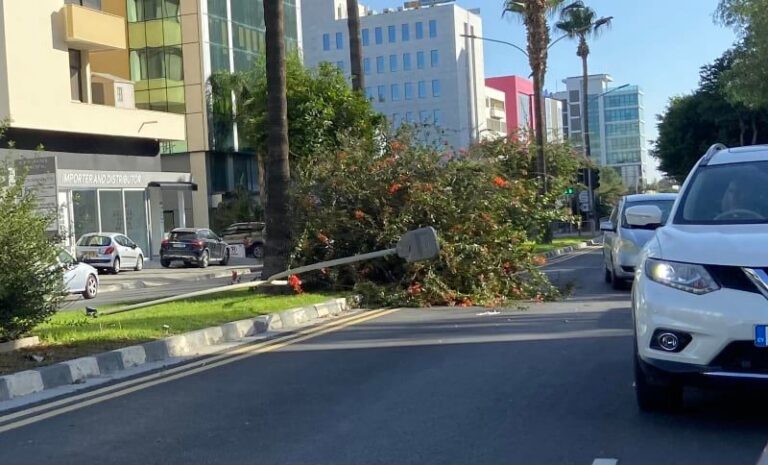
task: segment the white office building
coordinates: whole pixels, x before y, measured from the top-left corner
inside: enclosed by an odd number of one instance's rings
[[[363,46],[364,68],[366,93],[373,102],[376,109],[386,115],[396,127],[404,122],[421,123],[440,129],[431,133],[439,134],[440,142],[454,149],[463,148],[495,131],[487,127],[489,118],[484,77],[483,42],[463,36],[482,36],[482,21],[478,10],[466,10],[451,2],[422,0],[408,3],[401,7],[377,12],[361,6],[361,38]],[[312,67],[324,62],[336,64],[348,75],[350,71],[346,0],[310,0],[302,3],[303,56],[306,65]]]

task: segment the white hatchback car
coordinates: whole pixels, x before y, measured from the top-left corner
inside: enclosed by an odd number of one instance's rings
[[[99,283],[98,272],[94,267],[76,260],[67,252],[63,250],[59,250],[57,260],[64,270],[63,277],[65,291],[70,294],[80,294],[86,299],[92,299],[96,297],[99,289]]]
[[[639,194],[624,196],[613,210],[608,221],[601,223],[600,228],[604,235],[603,247],[604,269],[605,281],[612,284],[614,289],[624,289],[627,283],[633,279],[639,258],[641,249],[653,236],[656,228],[654,225],[646,226],[635,226],[628,224],[626,216],[626,210],[632,207],[644,205],[652,205],[658,207],[662,212],[662,225],[666,221],[678,194]]]
[[[76,254],[79,261],[86,263],[98,269],[104,269],[116,274],[123,269],[131,268],[137,271],[143,270],[144,260],[144,254],[141,248],[131,239],[121,233],[89,233],[81,236],[76,245]]]
[[[692,170],[683,186],[666,225],[656,230],[656,234],[643,250],[632,293],[632,301],[635,336],[635,387],[638,404],[644,410],[677,408],[683,403],[683,385],[706,380],[768,380],[768,226],[768,146],[755,146],[729,149],[716,143],[702,158]],[[627,222],[638,227],[661,223],[662,213],[658,207],[639,206],[626,210]]]

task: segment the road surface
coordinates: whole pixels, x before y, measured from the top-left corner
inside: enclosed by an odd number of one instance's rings
[[[641,414],[635,406],[632,388],[632,345],[628,293],[613,291],[602,281],[599,253],[595,250],[549,267],[548,273],[561,284],[576,283],[575,296],[565,302],[535,306],[525,311],[506,310],[495,316],[478,309],[401,310],[199,373],[93,400],[92,404],[48,418],[28,416],[26,425],[0,420],[0,464],[222,464],[245,463],[274,464],[523,464],[755,464],[768,435],[764,397],[754,393],[726,393],[690,392],[686,411],[677,415]]]

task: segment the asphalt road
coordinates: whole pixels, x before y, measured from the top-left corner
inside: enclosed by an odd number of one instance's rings
[[[477,309],[402,310],[243,360],[133,392],[0,433],[0,463],[5,464],[292,464],[593,464],[597,458],[616,459],[619,464],[755,464],[768,435],[767,409],[760,393],[716,393],[691,391],[685,412],[674,415],[640,414],[634,403],[631,368],[632,348],[628,293],[613,292],[602,281],[599,254],[594,251],[549,267],[548,273],[561,284],[575,283],[575,296],[565,302],[533,306],[525,311],[506,310],[494,316]]]

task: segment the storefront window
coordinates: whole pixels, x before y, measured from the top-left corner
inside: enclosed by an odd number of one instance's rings
[[[99,195],[101,223],[101,228],[103,232],[124,232],[124,217],[122,191],[114,191],[100,190]]]
[[[126,235],[137,243],[145,254],[149,254],[148,231],[148,226],[146,206],[145,191],[126,191],[124,193],[125,203]]]
[[[97,203],[97,191],[72,191],[72,198],[75,239],[79,239],[82,235],[93,232],[99,232],[99,223]]]

